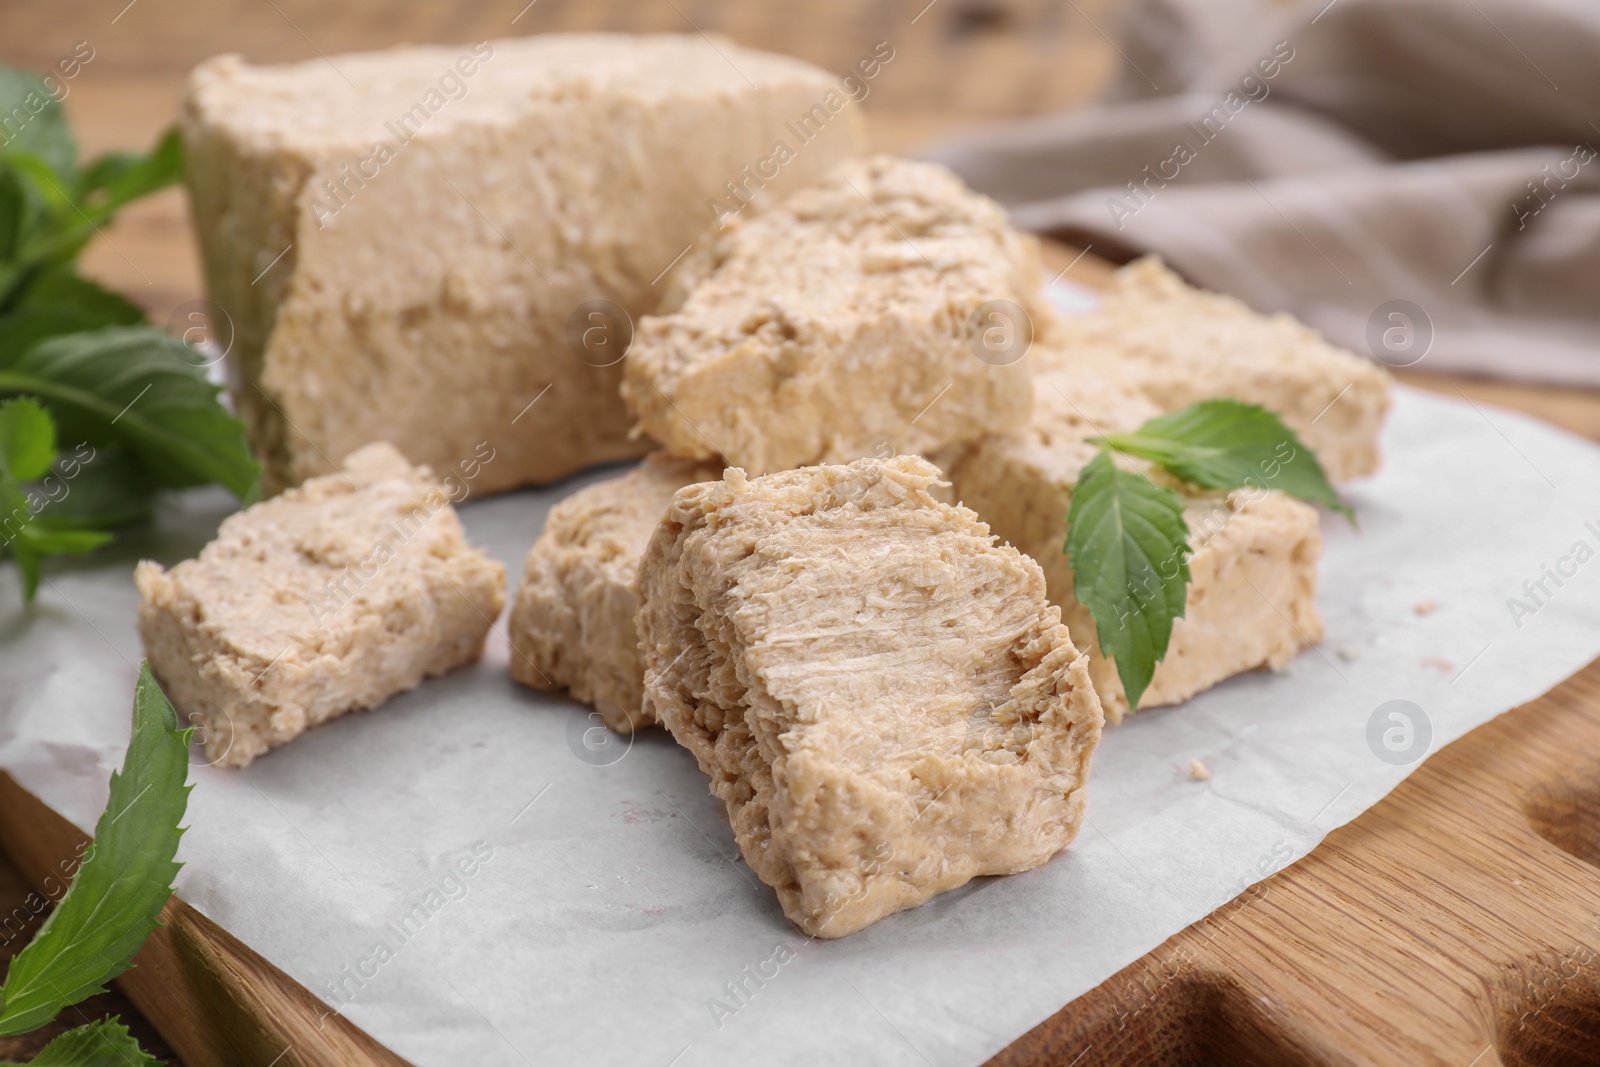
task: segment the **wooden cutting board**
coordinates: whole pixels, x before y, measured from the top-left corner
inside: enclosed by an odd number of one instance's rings
[[[1079,999],[996,1057],[994,1064],[1121,1065],[1600,1065],[1600,931],[1600,749],[1600,663],[1545,697],[1469,734],[1431,759],[1393,794],[1296,863]],[[291,60],[410,41],[459,41],[556,30],[705,31],[842,70],[879,39],[892,42],[897,56],[868,101],[877,148],[903,150],[964,127],[1024,114],[1056,111],[1085,100],[1121,62],[1107,40],[1122,0],[806,0],[777,4],[660,0],[482,0],[469,4],[278,0],[271,3],[58,0],[0,6],[0,60],[44,69],[86,37],[97,51],[65,104],[87,150],[148,146],[174,113],[186,70],[210,54],[241,50],[257,61]],[[189,1067],[401,1064],[226,932],[174,899],[134,969],[116,983]],[[201,293],[183,199],[170,191],[128,211],[88,253],[89,270],[144,305],[156,322]],[[82,834],[0,774],[0,848],[35,886],[82,842]],[[1410,384],[1527,411],[1600,440],[1600,393],[1407,373]],[[1107,267],[1092,254],[1072,266],[1067,278],[1092,285]],[[38,1046],[0,1038],[0,1059],[30,1055]],[[1049,248],[1052,274],[1073,262],[1075,251]]]

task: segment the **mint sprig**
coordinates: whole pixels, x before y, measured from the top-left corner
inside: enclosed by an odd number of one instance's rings
[[[1354,512],[1340,499],[1313,452],[1275,414],[1260,406],[1231,399],[1213,399],[1147,421],[1135,431],[1091,438],[1102,450],[1084,467],[1072,492],[1065,545],[1074,573],[1074,594],[1094,619],[1101,651],[1114,662],[1131,710],[1135,709],[1169,647],[1173,622],[1184,615],[1190,574],[1186,559],[1191,555],[1181,495],[1169,488],[1159,487],[1143,474],[1116,467],[1113,451],[1149,461],[1179,479],[1204,488],[1276,490],[1296,498],[1336,510],[1354,522]]]
[[[85,451],[97,459],[65,473],[9,474],[0,480],[0,548],[19,564],[25,601],[34,597],[44,556],[87,552],[108,540],[108,531],[143,520],[149,513],[149,495],[157,489],[220,483],[242,498],[250,495],[258,477],[239,421],[220,404],[218,391],[200,368],[204,361],[181,342],[146,326],[142,309],[76,272],[74,258],[124,205],[178,181],[182,171],[182,141],[173,129],[148,153],[109,152],[83,164],[59,105],[36,75],[0,66],[0,115],[28,114],[27,121],[0,134],[0,397],[32,397],[49,417],[56,440],[75,455]],[[48,493],[24,483],[43,478]],[[36,426],[30,440],[43,441]]]
[[[9,551],[22,573],[25,599],[31,600],[38,589],[40,558],[50,554],[85,554],[110,539],[110,534],[90,527],[39,521],[39,515],[45,508],[45,498],[25,485],[47,476],[57,460],[54,423],[48,412],[34,399],[23,397],[0,403],[0,543]]]
[[[104,990],[105,983],[131,966],[131,960],[156,924],[180,865],[175,860],[189,789],[187,784],[190,729],[180,729],[176,714],[144,663],[141,667],[135,693],[132,735],[121,772],[112,774],[109,801],[97,824],[93,842],[66,894],[28,945],[12,959],[0,991],[0,1036],[21,1034],[50,1022],[62,1010]]]
[[[54,425],[49,413],[35,400],[22,398],[0,404],[0,475],[15,482],[31,481],[44,476],[56,459]]]
[[[50,338],[0,367],[0,394],[26,393],[50,405],[63,437],[98,444],[120,441],[129,448],[158,486],[176,488],[219,482],[241,498],[249,492],[257,476],[257,466],[249,454],[241,423],[217,403],[218,389],[190,361],[195,355],[182,341],[149,327],[113,327]]]
[[[25,1067],[156,1067],[159,1061],[141,1048],[125,1026],[114,1016],[70,1030],[51,1040]],[[24,1067],[19,1063],[0,1063],[0,1067]]]

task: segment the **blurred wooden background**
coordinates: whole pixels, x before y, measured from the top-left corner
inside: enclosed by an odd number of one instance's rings
[[[408,43],[456,42],[553,31],[597,30],[719,33],[748,46],[788,52],[830,69],[842,70],[879,41],[889,41],[897,53],[866,99],[876,148],[907,151],[926,141],[995,120],[1065,109],[1090,101],[1121,63],[1113,45],[1121,0],[818,0],[721,3],[705,0],[475,0],[418,3],[311,0],[53,0],[49,3],[10,2],[0,6],[0,62],[43,69],[86,40],[95,56],[72,83],[65,105],[85,151],[148,146],[172,119],[190,67],[218,52],[237,52],[256,62],[293,60]],[[159,324],[179,304],[202,294],[183,194],[175,189],[129,210],[86,254],[87,271],[144,305]],[[1419,386],[1530,411],[1585,436],[1600,440],[1600,391],[1521,386],[1408,371],[1406,380]],[[27,889],[0,860],[0,917],[22,903]],[[43,1039],[0,1040],[0,1059],[32,1054]],[[84,1009],[87,1017],[128,1008],[113,994]],[[1,959],[24,941],[0,944]]]
[[[221,52],[237,52],[256,62],[295,60],[408,43],[449,43],[553,31],[703,32],[726,35],[747,46],[783,51],[840,71],[879,41],[889,41],[897,54],[866,100],[875,147],[895,153],[990,121],[1067,109],[1091,101],[1122,63],[1113,44],[1125,0],[562,0],[469,0],[404,3],[399,0],[54,0],[0,5],[0,62],[43,69],[86,40],[96,55],[70,87],[65,107],[87,151],[148,146],[174,116],[187,73],[200,60]],[[85,258],[88,271],[147,306],[156,322],[202,291],[182,194],[174,189],[127,212]],[[1532,412],[1584,436],[1600,440],[1600,391],[1511,385],[1430,374],[1424,369],[1401,374],[1411,384]]]

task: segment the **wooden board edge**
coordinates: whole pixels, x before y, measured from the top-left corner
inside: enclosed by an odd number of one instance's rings
[[[162,911],[161,922],[135,959],[135,966],[115,983],[189,1067],[411,1067],[243,943],[174,895]],[[0,771],[0,847],[37,891],[59,899],[61,864],[79,854],[89,837]]]
[[[1238,1067],[1419,1067],[1415,1049],[1397,1051],[1384,1032],[1334,1034],[1317,1022],[1342,1015],[1349,983],[1336,981],[1310,998],[1279,983],[1287,968],[1242,966],[1240,956],[1284,941],[1268,913],[1287,914],[1328,931],[1347,922],[1346,938],[1296,944],[1301,957],[1354,951],[1388,1022],[1412,1033],[1432,1032],[1440,1054],[1447,1037],[1463,1045],[1426,1063],[1464,1067],[1594,1063],[1577,1053],[1600,1029],[1600,943],[1600,761],[1572,758],[1600,748],[1600,657],[1539,696],[1477,725],[1438,750],[1379,801],[1328,834],[1314,847],[1057,1010],[985,1061],[984,1067],[1225,1063]],[[1376,889],[1344,897],[1371,917],[1364,931],[1328,890],[1327,870],[1412,871],[1419,880],[1406,888],[1425,923],[1478,910],[1500,919],[1538,915],[1543,921],[1480,936],[1480,969],[1453,975],[1449,948],[1376,939],[1374,927],[1403,932],[1402,911]],[[1454,861],[1482,869],[1469,893],[1419,858],[1425,844],[1450,852]],[[1539,824],[1536,805],[1542,799],[1574,831],[1569,840]],[[1430,1016],[1448,986],[1461,1013],[1445,1023]],[[1454,812],[1456,838],[1439,839],[1435,821],[1443,810]],[[1550,939],[1565,952],[1551,973],[1541,973]],[[1506,870],[1505,854],[1516,855],[1518,880],[1495,881]],[[1397,980],[1396,957],[1416,968],[1409,985]]]

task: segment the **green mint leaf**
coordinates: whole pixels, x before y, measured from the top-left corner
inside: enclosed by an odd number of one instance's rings
[[[21,197],[9,261],[0,270],[0,308],[9,307],[29,271],[52,264],[68,263],[111,220],[117,211],[131,201],[179,181],[182,168],[181,141],[176,130],[169,130],[149,154],[115,153],[100,157],[80,175],[55,165],[48,157],[20,148],[0,150],[0,161]]]
[[[76,158],[76,146],[59,102],[51,92],[44,78],[32,73],[0,65],[0,113],[11,118],[11,123],[0,131],[0,154],[27,153],[42,159],[57,173],[70,174]]]
[[[78,274],[70,264],[63,264],[38,272],[19,295],[15,306],[22,308],[68,308],[78,314],[88,329],[108,325],[135,325],[145,322],[144,310],[125,298]]]
[[[55,455],[53,427],[48,413],[31,398],[20,398],[0,403],[0,546],[9,551],[21,573],[25,603],[33,601],[40,578],[40,561],[48,555],[85,555],[113,539],[107,529],[139,521],[149,515],[148,489],[135,460],[116,444],[103,447],[104,459],[85,444],[59,459]],[[28,485],[17,484],[26,477]]]
[[[8,169],[0,165],[0,260],[9,260],[14,256],[27,219],[27,204],[26,195],[17,179]]]
[[[49,1042],[25,1067],[158,1067],[160,1061],[143,1050],[116,1016],[68,1030]],[[24,1067],[18,1063],[0,1063],[0,1067]]]
[[[71,211],[74,202],[61,174],[45,159],[27,151],[7,151],[4,158],[7,165],[17,178],[25,193],[52,215],[63,217]]]
[[[24,602],[29,605],[35,597],[40,578],[38,553],[20,536],[32,521],[33,513],[26,495],[17,485],[0,475],[0,543],[10,554],[17,566],[22,580]]]
[[[67,554],[72,555],[84,555],[109,542],[113,535],[105,531],[89,529],[78,529],[46,525],[35,520],[29,523],[19,531],[17,542],[39,556]]]
[[[1132,433],[1106,435],[1102,442],[1117,451],[1153,461],[1178,478],[1206,488],[1231,490],[1245,487],[1278,490],[1290,496],[1337,511],[1353,521],[1353,511],[1340,500],[1314,453],[1274,414],[1261,406],[1231,399],[1213,399],[1199,402],[1172,413],[1152,419]]]
[[[5,164],[23,190],[27,206],[12,265],[11,287],[5,290],[7,305],[13,300],[18,279],[25,280],[28,272],[49,264],[70,262],[96,234],[96,221],[73,200],[67,184],[70,180],[60,175],[42,158],[22,152],[4,155]]]
[[[132,735],[121,773],[112,773],[109,804],[97,823],[94,839],[68,891],[29,944],[13,958],[0,991],[0,1036],[24,1033],[50,1022],[61,1010],[104,990],[105,983],[131,966],[131,960],[157,922],[180,865],[174,861],[189,790],[187,784],[190,729],[179,730],[177,716],[151,674],[147,663],[142,663],[136,688]]]
[[[242,424],[218,403],[218,388],[205,379],[195,352],[178,340],[149,327],[115,327],[51,338],[39,343],[0,370],[0,395],[25,393],[39,397],[55,416],[61,438],[99,444],[117,440],[130,448],[151,480],[160,487],[179,488],[217,482],[242,498],[256,482],[259,470],[246,447]]]
[[[1095,623],[1100,648],[1115,664],[1131,710],[1136,708],[1168,646],[1174,620],[1183,616],[1189,579],[1187,529],[1181,497],[1173,489],[1157,486],[1141,473],[1119,470],[1109,452],[1101,451],[1081,472],[1070,503],[1065,547],[1074,573],[1074,596],[1088,609]]]
[[[38,555],[27,545],[19,539],[11,542],[9,547],[13,560],[17,566],[23,582],[23,596],[25,604],[31,604],[36,596],[41,575]]]
[[[95,448],[84,444],[59,458],[50,473],[34,490],[47,501],[34,517],[35,524],[56,529],[118,529],[145,522],[152,513],[149,484],[133,455],[125,446],[110,444]]]
[[[0,402],[0,474],[17,483],[34,480],[44,476],[56,459],[55,428],[49,413],[32,397],[21,397]]]
[[[79,199],[90,204],[94,212],[109,213],[129,202],[181,181],[183,161],[181,134],[175,126],[166,132],[149,154],[129,153],[108,153],[99,157],[85,169],[79,184]]]
[[[143,310],[123,297],[77,274],[71,263],[60,263],[29,272],[20,278],[8,310],[0,314],[0,368],[7,366],[29,348],[48,337],[118,325],[137,325],[146,321]]]

